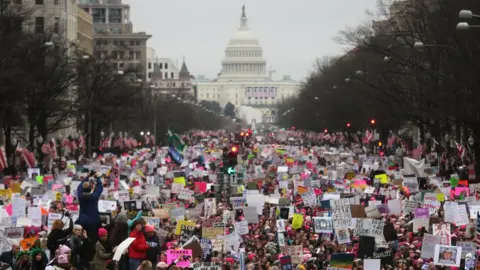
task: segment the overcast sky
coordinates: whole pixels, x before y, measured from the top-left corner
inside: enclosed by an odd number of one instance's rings
[[[145,31],[153,36],[148,42],[148,46],[155,49],[158,57],[167,57],[176,60],[180,63],[185,55],[187,66],[194,76],[204,75],[212,79],[219,72],[226,45],[239,27],[242,5],[245,5],[250,30],[258,37],[263,48],[268,67],[272,66],[276,71],[275,78],[288,74],[298,80],[304,79],[310,71],[316,58],[343,53],[344,49],[332,39],[347,26],[354,26],[372,19],[364,11],[374,11],[376,0],[208,0],[122,0],[131,6],[131,18],[134,25],[134,31]]]

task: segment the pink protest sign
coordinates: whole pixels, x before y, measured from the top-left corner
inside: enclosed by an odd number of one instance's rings
[[[190,267],[190,265],[192,258],[192,250],[190,249],[185,249],[183,250],[167,250],[167,264],[169,265],[178,259],[178,262],[176,262],[177,267],[186,268]]]

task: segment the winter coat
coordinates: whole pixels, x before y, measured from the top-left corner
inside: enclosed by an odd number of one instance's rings
[[[91,269],[94,270],[105,270],[107,266],[107,260],[111,260],[112,259],[114,254],[113,252],[109,253],[106,250],[104,246],[100,241],[97,241],[96,245],[95,246],[96,253],[93,261]]]
[[[129,237],[132,237],[136,239],[130,244],[129,248],[129,258],[142,260],[146,259],[148,246],[143,232],[141,231],[134,230],[131,232]]]
[[[146,259],[150,261],[152,265],[156,265],[158,260],[158,258],[161,252],[161,249],[160,240],[157,234],[153,234],[152,237],[146,237],[146,241],[149,247],[148,247],[147,251],[147,255]]]
[[[68,238],[67,232],[61,229],[53,229],[48,236],[47,241],[47,246],[50,252],[50,254],[55,254],[55,252],[59,247],[59,245],[66,245],[67,243],[67,236]]]
[[[98,208],[98,202],[101,195],[103,191],[103,185],[100,178],[97,177],[94,191],[90,194],[87,195],[83,194],[83,183],[87,182],[89,178],[87,178],[81,182],[77,189],[77,197],[79,200],[79,209],[80,207],[79,217],[75,223],[83,226],[88,225],[100,224],[100,216]]]

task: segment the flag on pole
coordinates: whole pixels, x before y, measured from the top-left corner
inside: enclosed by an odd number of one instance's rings
[[[6,153],[5,148],[4,146],[0,146],[0,172],[7,168],[8,167]]]
[[[412,153],[412,157],[417,160],[420,160],[421,157],[423,152],[423,148],[422,144],[418,143],[417,142],[417,147],[413,149]]]
[[[457,152],[457,154],[459,158],[463,159],[465,155],[465,148],[460,144],[456,142],[455,141]]]
[[[55,138],[52,138],[49,143],[51,148],[51,155],[53,159],[56,159],[57,157],[57,143]]]
[[[80,137],[79,135],[78,142],[78,148],[80,148],[81,152],[84,153],[86,149],[85,139],[83,135],[81,135]]]
[[[150,137],[152,145],[155,146],[156,144],[156,139],[154,135],[150,135],[152,136]]]
[[[183,153],[186,148],[186,145],[180,136],[175,133],[171,130],[169,128],[167,135],[168,144],[174,147],[179,153]]]
[[[19,152],[22,158],[25,162],[28,168],[35,168],[37,164],[34,154],[25,147],[24,148],[18,147],[17,150],[17,152]]]

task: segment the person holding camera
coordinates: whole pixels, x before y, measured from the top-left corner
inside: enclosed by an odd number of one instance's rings
[[[98,202],[103,190],[103,186],[100,173],[96,173],[92,170],[87,177],[80,184],[77,189],[77,197],[79,201],[79,217],[76,222],[76,224],[81,225],[84,230],[86,230],[89,239],[88,243],[92,245],[88,250],[90,251],[86,259],[92,261],[95,249],[93,245],[98,241],[98,236],[97,234],[98,230],[101,226],[101,221],[98,206]]]

